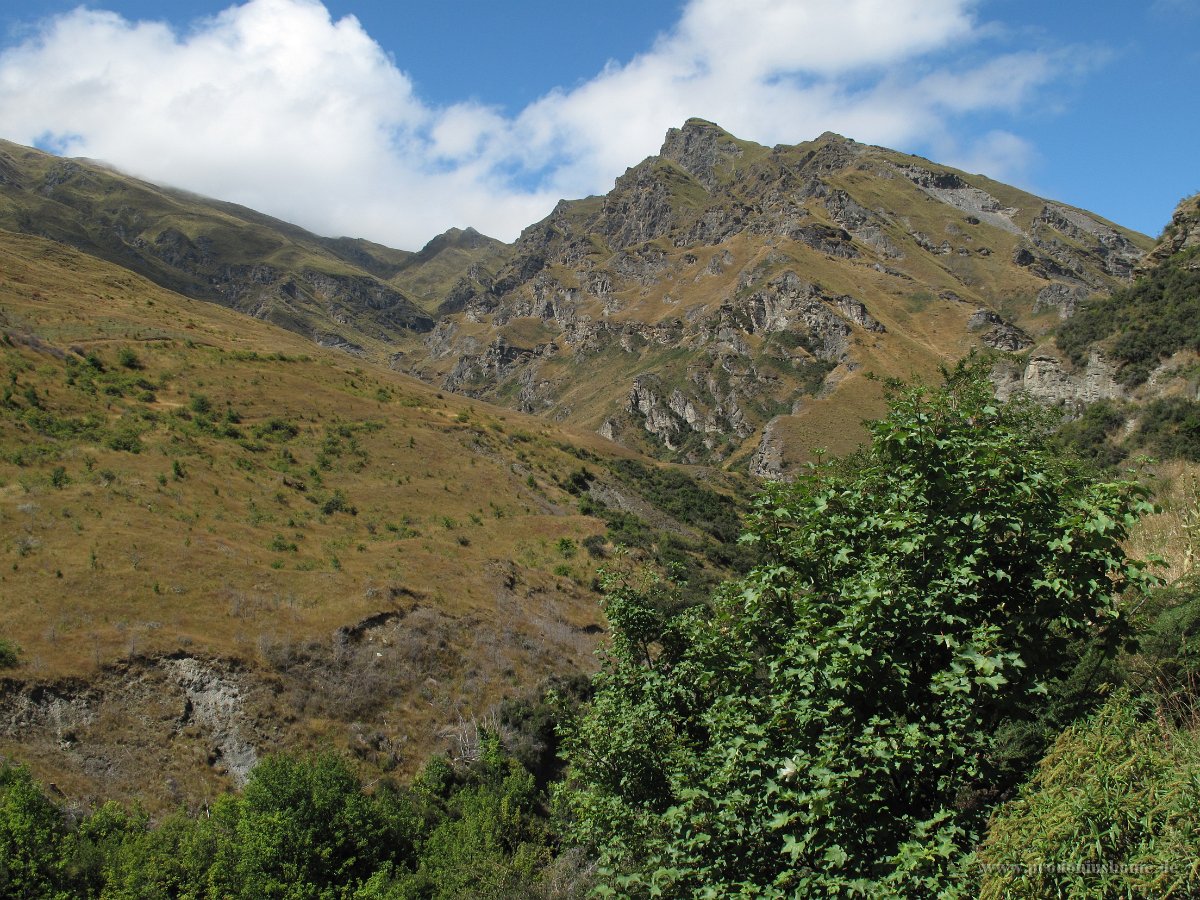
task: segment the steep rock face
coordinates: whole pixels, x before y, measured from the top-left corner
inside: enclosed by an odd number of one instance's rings
[[[698,119],[689,119],[682,129],[673,128],[668,131],[660,152],[660,156],[675,163],[711,192],[720,185],[721,181],[717,171],[730,169],[735,161],[744,155],[744,150],[736,140],[713,123]]]
[[[496,272],[469,271],[446,294],[438,311],[443,319],[407,359],[411,372],[446,387],[597,429],[608,438],[683,461],[710,462],[738,458],[760,473],[784,471],[790,463],[789,448],[768,436],[798,433],[783,420],[806,415],[806,396],[841,397],[851,410],[869,393],[855,373],[870,369],[907,376],[980,346],[1001,353],[1025,352],[1048,325],[1025,320],[1048,308],[1068,316],[1082,299],[1125,281],[1148,242],[1085,213],[922,160],[828,134],[806,144],[768,148],[737,139],[709,121],[693,119],[667,133],[660,153],[629,169],[605,196],[561,202],[546,219],[526,229]]]
[[[1104,399],[1119,399],[1125,397],[1125,392],[1115,378],[1116,370],[1101,354],[1092,352],[1083,371],[1072,371],[1059,357],[1045,353],[1033,353],[1024,368],[1007,361],[996,364],[992,374],[998,399],[1006,400],[1018,393],[1023,392],[1044,403],[1078,406]]]

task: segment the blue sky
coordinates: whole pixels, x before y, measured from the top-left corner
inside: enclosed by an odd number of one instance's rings
[[[1180,198],[1200,189],[1195,149],[1200,143],[1200,0],[1144,0],[1136,3],[1005,0],[685,0],[679,2],[371,3],[348,0],[248,0],[242,3],[97,0],[88,7],[53,0],[6,5],[0,12],[0,137],[105,160],[133,174],[253,206],[326,234],[352,234],[411,249],[449,226],[473,226],[507,240],[549,211],[558,198],[605,192],[624,169],[657,150],[666,129],[693,114],[716,121],[741,137],[768,144],[800,142],[831,130],[999,178],[1155,236]]]

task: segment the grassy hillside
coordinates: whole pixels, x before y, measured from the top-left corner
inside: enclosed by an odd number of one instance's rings
[[[0,233],[0,591],[6,602],[1,638],[19,650],[15,666],[0,671],[0,753],[21,757],[73,796],[90,794],[99,779],[116,795],[151,794],[151,803],[193,799],[242,774],[253,748],[329,745],[353,750],[379,769],[409,769],[502,696],[525,693],[549,675],[588,669],[602,623],[591,586],[600,559],[613,554],[612,529],[598,514],[584,515],[572,475],[588,459],[612,504],[656,508],[606,465],[624,452],[602,440],[446,393],[217,306],[170,293],[131,273],[39,237]],[[661,512],[642,553],[654,553],[663,529],[689,530],[669,514]],[[146,766],[164,771],[162,785],[144,785]]]

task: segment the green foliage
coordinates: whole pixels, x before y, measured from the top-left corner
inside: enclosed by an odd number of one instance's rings
[[[1200,888],[1200,866],[1197,862],[1200,834],[1200,733],[1193,728],[1171,728],[1139,715],[1138,704],[1121,692],[1087,722],[1068,728],[1040,765],[1037,773],[1018,798],[1001,808],[977,854],[976,871],[981,879],[978,896],[990,900],[1055,896],[1064,898],[1193,897]]]
[[[1156,697],[1167,706],[1189,709],[1200,701],[1200,585],[1194,578],[1155,592],[1139,613],[1139,625],[1132,653],[1121,660],[1121,680],[1140,693]]]
[[[1101,469],[1109,469],[1119,464],[1125,457],[1125,452],[1114,440],[1125,423],[1125,415],[1115,403],[1109,400],[1100,400],[1087,406],[1078,418],[1061,426],[1055,434],[1055,442],[1064,448]]]
[[[19,663],[20,657],[20,647],[15,643],[7,639],[0,638],[0,669],[16,667]]]
[[[650,502],[681,522],[704,531],[720,542],[736,541],[741,532],[741,514],[735,500],[700,485],[685,473],[675,468],[651,467],[633,459],[618,459],[609,464],[612,471],[645,497]]]
[[[255,767],[241,797],[224,797],[212,811],[218,843],[209,876],[215,895],[240,898],[308,898],[346,896],[337,887],[363,880],[380,864],[386,832],[385,823],[344,761],[330,753],[308,758],[280,755],[269,757]]]
[[[123,367],[132,370],[137,370],[143,368],[143,365],[135,352],[130,347],[122,347],[118,352],[118,363]]]
[[[340,489],[336,489],[333,493],[321,506],[321,512],[325,515],[332,515],[338,512],[346,512],[352,515],[357,515],[357,508],[349,503],[345,495]]]
[[[25,767],[0,766],[0,895],[6,898],[36,900],[71,897],[74,893],[69,890],[65,841],[67,830],[63,815],[45,796]]]
[[[212,402],[205,394],[192,394],[189,404],[189,409],[197,415],[206,416],[212,414]]]
[[[1200,350],[1200,333],[1195,326],[1200,313],[1200,268],[1194,267],[1200,252],[1193,250],[1176,255],[1137,280],[1132,286],[1088,303],[1063,324],[1056,337],[1057,346],[1066,352],[1077,365],[1084,362],[1092,346],[1110,339],[1109,354],[1122,365],[1118,380],[1130,386],[1142,383],[1158,363],[1181,349]]]
[[[1118,594],[1145,589],[1151,580],[1142,564],[1126,558],[1120,544],[1147,503],[1136,485],[1094,483],[1063,465],[1030,407],[994,404],[989,385],[977,367],[959,367],[941,390],[893,390],[888,416],[870,426],[872,445],[853,459],[816,466],[793,484],[769,486],[750,521],[750,536],[766,560],[740,581],[723,586],[709,607],[679,608],[671,584],[609,579],[605,606],[614,637],[591,709],[571,730],[566,745],[577,789],[558,793],[575,841],[598,852],[608,893],[623,896],[913,896],[951,893],[993,803],[1037,757],[1014,761],[1002,727],[1035,719],[1048,683],[1074,665],[1079,640],[1100,630],[1109,646],[1124,633]]]
[[[140,434],[135,428],[127,426],[112,433],[106,441],[107,446],[115,450],[133,453],[140,453],[144,448]]]
[[[1158,456],[1168,458],[1181,458],[1200,463],[1200,403],[1180,397],[1158,398],[1146,406],[1140,420],[1136,436],[1137,442]]]
[[[287,441],[296,437],[299,433],[299,427],[294,423],[284,419],[272,417],[255,428],[255,435],[260,438],[278,441]]]
[[[269,544],[268,549],[277,552],[298,552],[298,545],[292,541],[288,541],[282,534],[276,533]]]
[[[153,826],[144,812],[109,802],[74,823],[47,798],[25,768],[0,766],[0,897],[36,900],[96,897],[108,900],[155,900],[178,897],[196,900],[324,900],[382,898],[524,898],[538,896],[541,871],[551,859],[551,838],[542,795],[532,774],[504,749],[497,736],[481,731],[476,756],[470,765],[455,767],[442,757],[432,759],[410,789],[387,784],[369,794],[342,758],[332,754],[271,756],[258,763],[242,793],[222,795],[199,819],[178,813]]]
[[[361,897],[420,897],[435,900],[455,900],[462,897],[485,898],[533,897],[538,872],[550,859],[545,821],[538,813],[539,796],[532,775],[503,751],[496,735],[483,734],[478,759],[460,778],[441,761],[428,768],[414,787],[415,800],[436,822],[421,842],[417,870],[394,878],[377,877],[370,893],[362,892]]]

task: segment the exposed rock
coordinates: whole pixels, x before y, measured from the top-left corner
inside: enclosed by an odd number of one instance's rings
[[[1020,233],[1020,228],[1012,222],[1012,217],[1018,210],[1004,207],[996,198],[984,191],[971,185],[954,172],[938,171],[911,165],[899,168],[901,172],[926,193],[942,202],[970,215],[977,221],[983,221],[1013,233]]]
[[[783,442],[778,432],[777,426],[779,421],[778,417],[770,420],[764,428],[761,439],[749,463],[749,472],[754,477],[764,479],[778,479],[784,474],[783,459]]]
[[[1018,352],[1032,346],[1034,342],[1024,331],[1011,323],[1007,322],[992,310],[981,308],[972,315],[968,322],[968,330],[973,332],[988,329],[980,340],[986,345],[994,349],[1006,352]]]
[[[1078,308],[1080,303],[1093,293],[1086,285],[1077,284],[1073,285],[1063,282],[1055,282],[1043,288],[1038,292],[1033,309],[1035,314],[1046,309],[1056,309],[1060,318],[1065,319],[1072,315]]]
[[[1116,277],[1127,278],[1132,275],[1134,267],[1141,259],[1144,254],[1139,248],[1113,228],[1080,211],[1056,204],[1045,204],[1034,223],[1035,232],[1041,226],[1046,226],[1070,238],[1075,242],[1088,247],[1087,252],[1099,261],[1105,272]]]
[[[215,668],[193,657],[182,657],[163,661],[160,665],[183,691],[184,705],[180,722],[182,726],[193,724],[207,734],[222,765],[236,784],[243,784],[257,761],[257,753],[243,724],[241,687],[232,679],[219,673]]]
[[[264,741],[248,708],[263,703],[263,686],[247,687],[234,664],[180,654],[157,658],[132,657],[107,667],[86,681],[68,680],[47,684],[0,681],[0,735],[27,744],[31,752],[54,754],[57,766],[82,773],[100,784],[115,778],[126,784],[142,783],[150,770],[163,778],[168,774],[159,770],[166,744],[198,742],[213,772],[227,776],[236,784],[242,784],[257,760],[257,747]]]
[[[1124,392],[1115,379],[1116,369],[1097,352],[1093,351],[1083,372],[1073,374],[1058,357],[1036,353],[1022,369],[1006,363],[998,363],[992,373],[998,399],[1005,400],[1022,391],[1042,402],[1051,403],[1084,404],[1103,399],[1123,398]]]
[[[1143,272],[1184,251],[1200,247],[1200,193],[1180,201],[1158,244],[1145,258],[1138,269]]]

